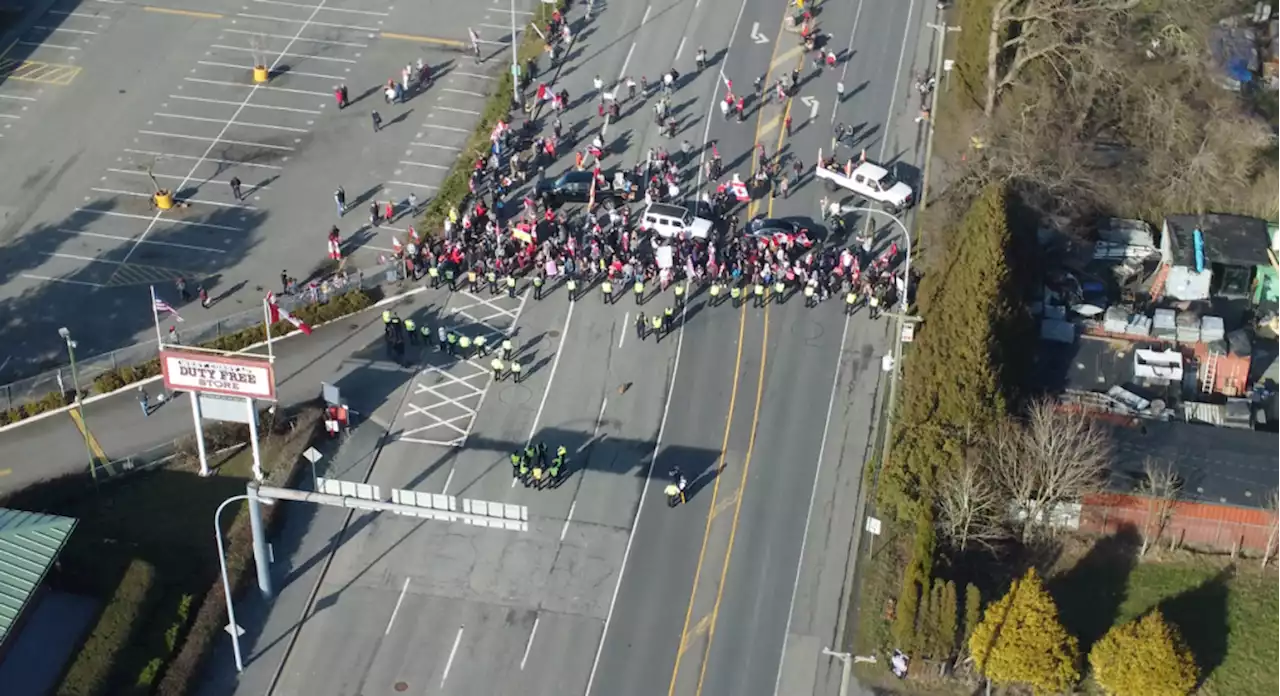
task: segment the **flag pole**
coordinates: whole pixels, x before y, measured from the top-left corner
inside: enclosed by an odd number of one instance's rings
[[[157,297],[155,292],[154,285],[150,286],[151,301],[151,305],[158,344],[158,349],[163,349],[163,335],[160,327],[160,323],[158,318]]]
[[[274,363],[274,358],[272,345],[271,320],[271,316],[268,297],[264,297],[263,302],[266,344],[269,362]]]

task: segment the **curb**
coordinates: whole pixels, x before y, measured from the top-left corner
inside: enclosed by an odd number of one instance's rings
[[[316,325],[312,329],[317,329],[368,311],[397,303],[422,293],[429,289],[427,286],[420,286],[398,294],[385,297],[366,308],[352,314],[344,315]],[[113,391],[95,395],[82,399],[79,406],[96,403],[162,380],[162,375],[157,375],[133,382]],[[67,413],[77,408],[77,404],[73,403],[65,406],[43,412],[7,425],[0,426],[0,434],[2,434],[56,415]],[[302,334],[300,330],[295,330],[272,338],[273,346],[283,340]],[[265,341],[249,345],[233,354],[241,354],[267,345]]]

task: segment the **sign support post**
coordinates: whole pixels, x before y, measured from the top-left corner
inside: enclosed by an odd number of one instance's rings
[[[200,467],[199,476],[206,477],[210,475],[206,447],[202,425],[202,412],[197,391],[188,392],[190,398],[192,409],[195,431],[195,436]]]
[[[264,479],[259,442],[258,419],[253,397],[246,397],[245,401],[248,411],[248,422],[250,433],[250,439],[252,455],[252,469],[255,480],[261,483]]]

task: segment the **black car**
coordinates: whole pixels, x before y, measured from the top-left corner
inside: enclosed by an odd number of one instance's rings
[[[791,237],[797,234],[798,230],[796,225],[784,219],[770,218],[760,215],[749,221],[743,231],[746,235],[758,237],[772,237],[778,234],[783,234]]]
[[[539,197],[545,197],[551,206],[557,206],[563,203],[587,203],[591,195],[592,172],[575,170],[564,173],[555,180],[545,179],[539,182],[536,189]],[[631,184],[629,195],[622,190],[615,191],[613,185],[614,179],[609,179],[597,186],[595,194],[597,203],[617,202],[621,200],[634,200],[638,188],[630,176],[624,175],[624,179]]]

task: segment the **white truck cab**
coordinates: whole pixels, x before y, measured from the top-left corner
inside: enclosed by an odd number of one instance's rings
[[[640,222],[641,228],[655,231],[664,238],[687,234],[697,239],[707,239],[714,224],[709,220],[698,217],[682,206],[660,203],[653,203],[645,209]]]
[[[913,202],[913,192],[910,186],[895,179],[887,169],[879,165],[868,162],[855,163],[852,159],[846,164],[844,171],[824,166],[821,157],[815,173],[818,178],[827,180],[829,189],[843,188],[878,204],[891,213],[901,212]]]

